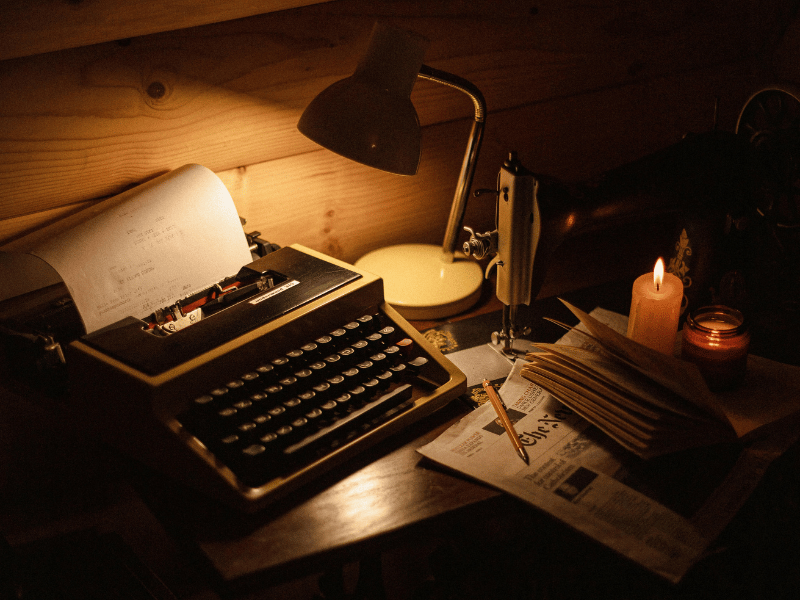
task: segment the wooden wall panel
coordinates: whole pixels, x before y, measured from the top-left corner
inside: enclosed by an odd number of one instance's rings
[[[54,51],[200,25],[304,6],[329,0],[128,0],[122,2],[118,0],[4,0],[0,5],[0,60]]]
[[[464,119],[425,128],[420,171],[415,177],[396,176],[359,165],[315,146],[310,152],[217,172],[231,193],[240,214],[248,220],[248,229],[257,229],[277,244],[302,243],[349,261],[386,242],[422,241],[439,244],[443,233],[470,124]],[[537,171],[569,181],[582,181],[680,140],[686,133],[707,131],[713,123],[715,97],[725,97],[718,114],[721,129],[732,130],[739,110],[751,90],[758,87],[746,64],[662,78],[648,83],[608,89],[489,114],[486,135],[475,178],[475,187],[493,187],[500,165],[510,150],[516,150],[526,165]],[[69,206],[0,221],[0,238],[10,239],[20,232],[34,229],[75,210]],[[476,228],[488,229],[493,219],[490,200],[471,200],[467,221]],[[647,135],[642,135],[641,126],[646,123]]]
[[[532,15],[529,4],[515,0],[443,3],[342,1],[220,24],[134,39],[126,46],[104,44],[48,55],[4,62],[0,71],[0,89],[7,90],[0,98],[0,198],[4,198],[0,219],[109,194],[185,162],[199,162],[216,171],[293,155],[314,149],[294,128],[301,110],[321,88],[352,71],[375,18],[388,17],[431,38],[427,62],[472,79],[484,91],[491,112],[642,80],[668,73],[743,59],[758,45],[745,2],[731,2],[716,10],[689,16],[691,1],[669,2],[672,17],[662,24],[663,11],[645,12],[615,8],[617,3],[603,2],[604,13],[579,4],[545,3]],[[414,98],[424,126],[470,114],[470,103],[442,86],[420,84]]]
[[[535,170],[571,179],[587,177],[677,141],[684,132],[711,128],[715,96],[720,98],[720,126],[730,128],[743,99],[757,87],[764,44],[790,15],[790,1],[764,6],[744,0],[698,6],[690,0],[673,0],[663,3],[602,1],[591,6],[579,2],[499,0],[397,1],[339,0],[329,3],[223,23],[136,38],[125,44],[109,43],[0,62],[0,212],[0,244],[93,199],[108,195],[188,162],[198,162],[221,174],[251,227],[276,234],[278,243],[299,241],[349,261],[384,241],[440,240],[466,138],[471,102],[447,87],[419,81],[412,96],[424,127],[424,147],[420,175],[403,179],[355,165],[319,149],[295,130],[302,108],[326,85],[352,72],[374,21],[381,17],[430,37],[426,63],[468,77],[483,90],[490,111],[476,185],[491,186],[506,151],[517,148]],[[486,210],[472,207],[478,226],[491,220]]]
[[[91,200],[78,203],[8,219],[0,220],[0,240],[9,240],[16,239],[27,233],[37,230],[68,216],[93,205],[95,202]],[[14,242],[10,242],[4,246],[0,246],[0,250],[5,249],[10,249]]]
[[[468,124],[464,120],[425,128],[419,174],[411,178],[388,174],[353,163],[325,150],[219,173],[233,197],[241,214],[269,240],[282,244],[299,242],[350,261],[381,245],[411,241],[441,243],[460,165],[461,155],[448,149],[462,150],[467,140]],[[680,140],[685,134],[710,130],[713,120],[715,96],[724,93],[731,99],[720,111],[720,126],[730,131],[747,93],[733,94],[749,71],[740,67],[663,78],[646,84],[601,91],[488,115],[486,136],[473,187],[494,187],[499,169],[509,150],[516,150],[527,167],[569,181],[585,180]],[[481,230],[492,228],[493,201],[485,197],[471,200],[465,223]],[[649,135],[643,137],[637,127],[646,122]]]

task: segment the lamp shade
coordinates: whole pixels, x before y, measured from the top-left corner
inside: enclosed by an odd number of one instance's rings
[[[300,132],[322,146],[354,161],[393,173],[408,175],[415,175],[419,163],[421,131],[416,111],[410,99],[411,92],[421,66],[428,41],[414,33],[379,24],[373,29],[368,48],[353,75],[326,88],[309,104],[298,122]]]

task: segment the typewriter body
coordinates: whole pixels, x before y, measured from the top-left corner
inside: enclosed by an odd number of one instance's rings
[[[194,304],[162,310],[145,319],[131,317],[68,343],[64,348],[68,389],[66,404],[101,439],[147,465],[247,513],[258,510],[445,404],[465,391],[465,377],[384,301],[382,279],[299,245],[275,250],[244,267],[234,278],[239,285],[227,288],[218,284],[191,299]]]

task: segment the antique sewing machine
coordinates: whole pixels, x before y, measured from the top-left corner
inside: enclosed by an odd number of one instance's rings
[[[785,313],[776,320],[786,322],[786,313],[796,323],[798,288],[797,264],[800,257],[798,205],[793,185],[800,138],[797,125],[798,101],[782,90],[766,90],[755,96],[742,111],[736,133],[714,132],[687,136],[674,146],[604,174],[598,181],[571,185],[533,172],[523,164],[523,159],[512,152],[499,171],[496,190],[477,189],[475,195],[496,197],[496,229],[481,234],[465,226],[470,236],[463,251],[477,259],[492,256],[486,274],[496,267],[496,293],[503,306],[502,327],[491,338],[506,354],[515,355],[514,342],[530,330],[519,312],[536,298],[552,264],[557,261],[559,249],[571,241],[589,236],[596,241],[610,237],[618,239],[620,256],[631,251],[624,243],[630,230],[654,220],[670,242],[662,250],[673,272],[683,279],[686,289],[683,310],[711,303],[723,303],[743,309],[755,319],[763,313]]]

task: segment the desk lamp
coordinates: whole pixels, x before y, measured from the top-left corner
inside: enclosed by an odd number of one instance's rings
[[[300,132],[324,147],[352,160],[396,174],[415,175],[419,163],[421,134],[418,116],[409,97],[417,77],[440,83],[461,91],[469,96],[474,104],[475,115],[455,193],[442,246],[422,244],[404,244],[382,248],[369,253],[356,262],[356,266],[380,276],[384,281],[386,301],[408,319],[438,319],[466,310],[479,299],[483,272],[478,264],[455,252],[482,139],[486,109],[482,94],[473,84],[459,77],[424,65],[422,61],[428,41],[417,34],[379,23],[374,26],[367,51],[360,61],[353,75],[326,88],[309,104],[298,122]]]

